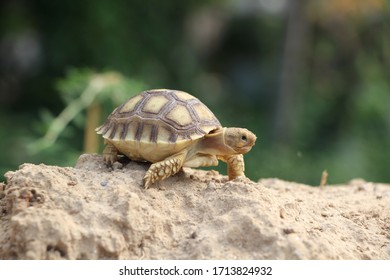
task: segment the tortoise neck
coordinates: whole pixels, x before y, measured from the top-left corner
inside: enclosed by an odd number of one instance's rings
[[[221,128],[214,132],[206,135],[205,137],[198,142],[198,151],[201,153],[216,155],[232,155],[237,153],[225,143],[225,132],[226,128],[224,127],[225,128]]]

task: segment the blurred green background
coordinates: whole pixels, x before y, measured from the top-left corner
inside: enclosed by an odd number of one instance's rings
[[[78,157],[85,149],[87,113],[96,104],[101,110],[99,123],[118,105],[133,94],[148,88],[168,88],[184,90],[198,97],[211,109],[225,126],[241,126],[252,130],[259,137],[256,145],[246,157],[247,175],[254,180],[267,177],[274,177],[315,185],[319,184],[322,171],[327,169],[329,184],[342,183],[357,177],[379,182],[390,182],[390,18],[389,1],[385,0],[186,0],[108,0],[92,1],[2,0],[0,6],[0,173],[15,169],[21,164],[27,162],[74,166]],[[72,121],[57,132],[58,136],[53,143],[40,150],[33,146],[53,125],[53,119],[69,106],[75,110],[65,111],[62,116]],[[221,163],[220,171],[225,173],[225,166]]]

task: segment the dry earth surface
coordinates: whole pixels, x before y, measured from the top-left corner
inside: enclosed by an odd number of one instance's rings
[[[6,183],[0,184],[0,259],[390,259],[390,185],[371,183],[360,180],[353,180],[348,185],[317,188],[276,179],[263,179],[256,183],[249,180],[229,181],[217,172],[187,169],[155,186],[146,190],[141,187],[142,179],[149,165],[142,163],[126,162],[118,163],[112,168],[107,168],[99,155],[82,155],[75,168],[41,165],[23,164],[18,171],[6,173]]]

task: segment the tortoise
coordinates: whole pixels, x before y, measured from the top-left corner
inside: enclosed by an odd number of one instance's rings
[[[256,136],[247,129],[233,127],[229,128],[223,127],[213,113],[203,103],[193,96],[183,91],[164,89],[146,90],[127,100],[110,114],[103,125],[94,130],[103,136],[106,145],[103,151],[103,158],[108,165],[112,165],[117,159],[118,154],[122,154],[135,161],[147,161],[152,163],[145,176],[143,182],[145,188],[158,181],[163,180],[175,174],[183,167],[218,166],[218,160],[226,161],[229,180],[244,176],[244,163],[243,154],[250,151],[256,140]]]

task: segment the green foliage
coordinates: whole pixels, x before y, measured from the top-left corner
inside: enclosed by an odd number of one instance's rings
[[[3,1],[0,5],[0,148],[0,175],[26,162],[73,166],[83,147],[87,108],[97,103],[102,105],[102,120],[118,105],[133,95],[147,88],[172,88],[185,90],[200,98],[217,116],[225,126],[242,126],[254,131],[258,138],[256,145],[246,157],[246,173],[252,179],[272,177],[318,185],[323,170],[327,170],[329,183],[345,182],[355,177],[376,181],[390,181],[390,35],[390,13],[382,8],[387,5],[384,1],[349,1],[347,6],[341,1],[308,1],[302,17],[286,17],[288,9],[271,12],[272,1],[222,1],[218,0],[162,1],[67,1],[57,2],[41,0],[33,1]],[[281,74],[291,48],[286,48],[287,33],[298,18],[302,20],[306,34],[301,36],[298,65],[293,65],[286,75],[297,72],[291,99],[287,104],[288,137],[284,139],[276,133],[275,121],[282,98],[280,94]],[[225,174],[225,167],[222,163],[218,170]]]
[[[53,119],[46,116],[44,120],[49,121],[48,126],[48,130],[44,137],[29,145],[30,152],[34,154],[53,146],[60,134],[65,131],[68,124],[72,121],[74,121],[81,126],[86,123],[86,121],[82,112],[94,103],[101,104],[117,104],[122,101],[137,94],[139,90],[145,87],[143,84],[137,81],[126,79],[118,73],[114,72],[106,72],[102,74],[98,74],[88,70],[78,70],[72,69],[66,78],[58,82],[58,88],[62,98],[67,104],[59,116]]]

